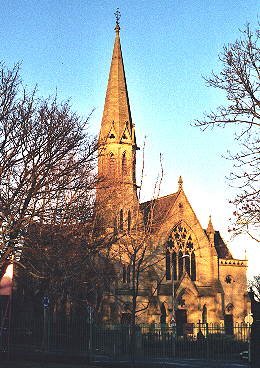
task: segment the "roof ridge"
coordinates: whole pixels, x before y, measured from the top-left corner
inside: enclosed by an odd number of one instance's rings
[[[155,201],[167,198],[168,197],[170,197],[174,195],[177,195],[179,192],[178,191],[170,194],[165,195],[161,197],[156,198],[148,200],[144,202],[139,203],[142,204],[148,203],[152,201]]]

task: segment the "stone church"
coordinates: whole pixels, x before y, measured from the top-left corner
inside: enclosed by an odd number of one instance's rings
[[[103,310],[104,320],[114,322],[121,322],[131,314],[131,308],[135,308],[136,322],[149,323],[172,323],[223,322],[231,324],[235,322],[243,322],[248,310],[247,282],[246,278],[247,260],[234,259],[219,231],[215,230],[210,217],[207,228],[203,229],[185,193],[182,178],[179,179],[176,192],[162,197],[153,198],[148,202],[140,203],[138,196],[138,187],[136,181],[136,155],[138,148],[136,140],[135,127],[132,119],[120,40],[120,26],[117,20],[115,30],[115,39],[103,113],[99,138],[98,174],[100,179],[96,192],[98,220],[104,236],[114,236],[115,242],[111,251],[115,261],[117,280],[105,297]],[[132,297],[136,293],[136,300]]]

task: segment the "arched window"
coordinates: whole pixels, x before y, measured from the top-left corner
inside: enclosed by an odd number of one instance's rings
[[[123,283],[126,283],[126,267],[127,266],[123,265]]]
[[[205,304],[204,304],[202,312],[202,322],[203,324],[207,323],[207,308]]]
[[[130,283],[131,279],[131,269],[129,264],[127,267],[126,275],[127,281],[127,283]]]
[[[110,177],[113,178],[115,177],[116,169],[116,162],[114,154],[111,152],[109,156],[109,170],[108,172]]]
[[[172,268],[173,276],[173,280],[177,280],[177,258],[176,253],[174,250],[172,253]]]
[[[191,280],[194,281],[196,280],[196,262],[194,250],[191,254]]]
[[[166,250],[166,280],[171,280],[171,269],[170,254],[169,250]]]
[[[127,225],[128,233],[130,233],[131,229],[131,212],[132,211],[128,210],[128,219],[127,223],[128,227]]]
[[[118,234],[117,222],[117,218],[115,216],[114,221],[114,236],[117,236]]]
[[[119,230],[122,231],[123,231],[123,221],[124,223],[123,215],[123,211],[121,208],[119,218]]]
[[[170,235],[167,242],[167,248],[168,248],[172,249],[174,244],[173,242],[172,235]]]
[[[182,251],[179,251],[178,256],[178,278],[180,279],[183,273],[183,255]]]
[[[196,280],[196,266],[194,248],[193,240],[191,235],[187,229],[181,224],[179,224],[174,227],[167,240],[165,246],[172,256],[170,262],[171,272],[173,272],[172,276],[173,280],[177,280],[181,278],[184,272],[186,271],[193,281]],[[168,261],[165,262],[168,264]]]
[[[126,152],[124,152],[122,156],[122,173],[124,176],[127,175],[127,161]]]
[[[184,255],[185,269],[189,276],[190,274],[190,256],[191,255],[188,254]]]

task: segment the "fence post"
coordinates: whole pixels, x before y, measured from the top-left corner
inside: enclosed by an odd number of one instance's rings
[[[208,326],[208,322],[206,322],[206,334],[205,332],[206,338],[206,357],[208,361],[209,359],[210,354],[209,351],[209,341]]]

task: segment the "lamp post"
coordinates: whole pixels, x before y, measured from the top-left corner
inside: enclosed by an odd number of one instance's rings
[[[172,261],[172,313],[171,326],[174,327],[172,326],[176,325],[175,307],[175,292],[174,275],[174,265]]]
[[[172,257],[173,255],[173,246],[174,244],[172,238],[172,236],[171,233],[166,244],[166,248],[170,257],[169,261],[169,266],[171,265],[171,267],[169,267],[171,274],[172,288],[172,315],[170,323],[172,327],[175,322],[175,294],[174,275],[174,265]]]

